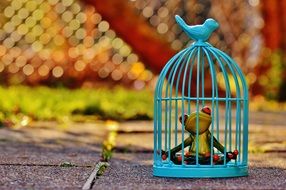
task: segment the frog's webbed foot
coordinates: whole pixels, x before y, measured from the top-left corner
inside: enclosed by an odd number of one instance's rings
[[[227,163],[233,159],[234,160],[238,159],[237,158],[238,152],[237,150],[232,151],[234,152],[228,151],[230,152],[226,152],[226,159],[225,157],[226,163]],[[216,165],[220,165],[224,164],[224,156],[222,156],[216,161],[215,162]]]

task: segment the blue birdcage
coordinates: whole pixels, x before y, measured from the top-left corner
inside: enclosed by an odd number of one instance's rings
[[[241,70],[234,60],[222,51],[214,47],[206,41],[214,30],[218,28],[219,24],[214,19],[207,19],[203,25],[189,26],[184,22],[182,18],[176,15],[176,21],[186,34],[196,42],[178,53],[170,59],[163,69],[158,79],[155,92],[154,103],[154,155],[153,172],[154,176],[202,178],[209,177],[227,177],[244,176],[248,175],[248,90],[245,78]]]

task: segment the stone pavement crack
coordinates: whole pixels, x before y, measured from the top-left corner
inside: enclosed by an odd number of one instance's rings
[[[101,162],[101,161],[97,163],[93,171],[90,175],[86,182],[82,188],[82,190],[87,190],[91,189],[97,176],[99,176],[103,174],[105,170],[109,165],[109,163],[105,162]]]
[[[112,153],[114,149],[117,135],[118,127],[118,123],[113,121],[109,121],[106,126],[108,130],[108,133],[105,140],[103,142],[102,147],[102,151],[101,155],[102,159],[96,165],[94,169],[85,183],[82,188],[82,190],[87,190],[92,189],[93,186],[95,182],[97,176],[102,176],[108,166],[110,166],[110,164],[108,163],[112,156]]]
[[[113,153],[151,153],[155,152],[151,149],[143,149],[145,148],[140,149],[137,149],[133,150],[129,148],[131,147],[116,147],[114,148],[113,149]]]

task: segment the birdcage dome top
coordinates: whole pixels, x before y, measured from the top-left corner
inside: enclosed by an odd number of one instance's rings
[[[176,21],[182,29],[194,42],[188,47],[180,51],[167,62],[160,75],[157,85],[157,96],[163,96],[170,97],[176,91],[172,91],[171,88],[175,88],[178,92],[177,93],[200,96],[205,95],[201,92],[195,92],[194,87],[202,83],[203,91],[210,91],[205,94],[211,96],[209,97],[219,96],[224,90],[225,94],[225,97],[230,97],[234,96],[239,98],[248,97],[247,83],[243,74],[237,63],[228,55],[224,52],[216,48],[207,42],[213,31],[217,29],[220,25],[213,19],[208,19],[201,25],[190,26],[185,23],[180,16],[176,15]],[[163,92],[167,90],[171,92]]]

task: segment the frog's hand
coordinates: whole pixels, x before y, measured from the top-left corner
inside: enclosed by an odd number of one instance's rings
[[[233,152],[229,151],[228,153],[227,151],[227,157],[231,159],[236,160],[237,159],[238,151],[239,150],[234,150]]]

